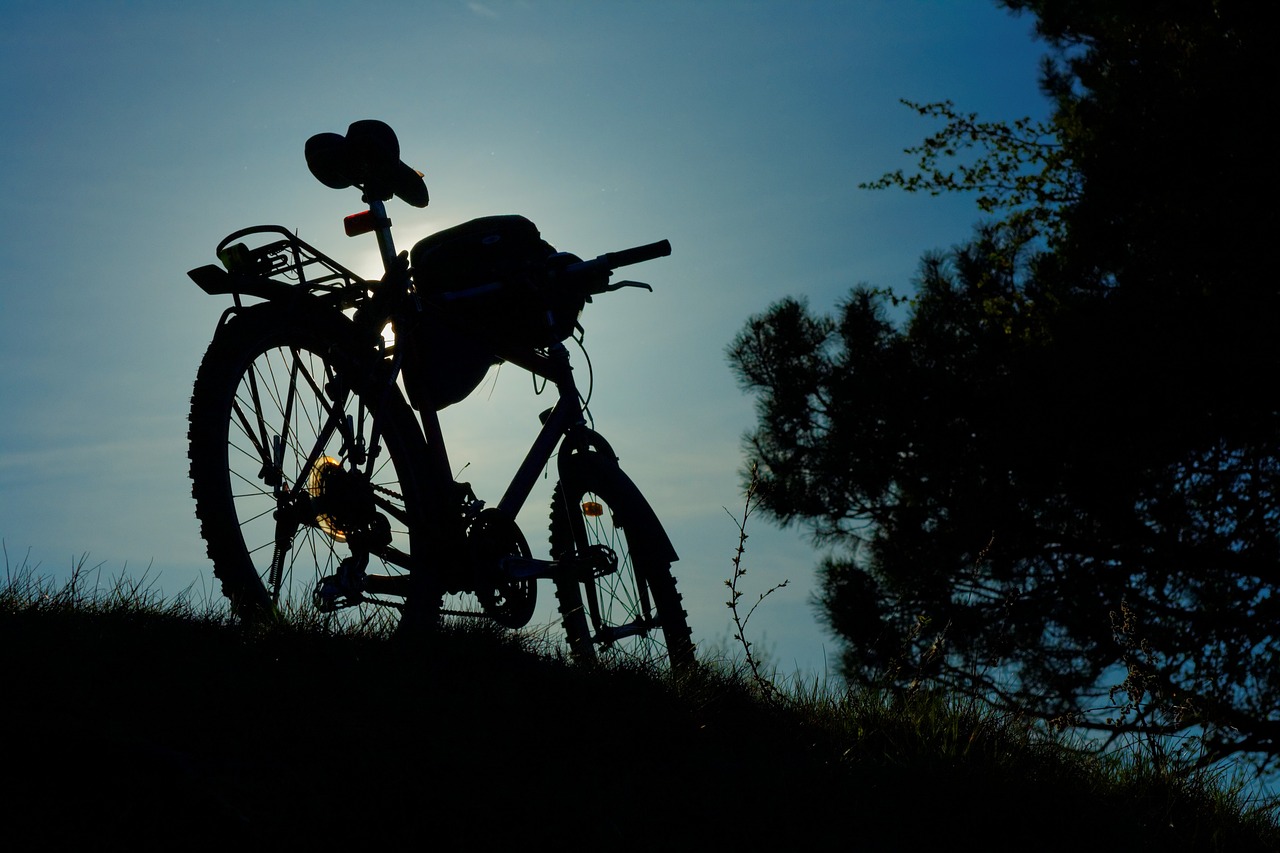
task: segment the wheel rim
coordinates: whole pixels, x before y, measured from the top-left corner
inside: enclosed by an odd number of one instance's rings
[[[384,442],[376,459],[370,457],[374,420],[365,399],[344,387],[339,374],[322,354],[300,347],[275,346],[262,350],[246,367],[235,390],[228,429],[227,458],[231,502],[246,556],[276,609],[292,613],[317,612],[314,595],[325,579],[338,577],[342,563],[373,549],[367,567],[369,574],[404,578],[410,549],[401,477]],[[400,603],[396,596],[374,593],[360,603],[328,613],[326,618],[363,624],[394,619],[397,610],[380,605]],[[345,494],[339,498],[329,485],[340,472],[346,478]]]
[[[604,660],[626,661],[662,667],[669,665],[667,642],[660,621],[659,604],[642,563],[638,565],[631,553],[624,528],[616,517],[613,508],[604,496],[587,492],[570,510],[580,518],[581,544],[591,548],[603,547],[616,556],[616,569],[597,577],[583,580],[584,605],[588,624],[597,656]]]

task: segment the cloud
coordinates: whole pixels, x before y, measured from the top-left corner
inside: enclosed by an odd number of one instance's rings
[[[469,2],[467,5],[470,10],[479,16],[491,19],[496,19],[500,17],[497,12],[482,3],[474,2]]]

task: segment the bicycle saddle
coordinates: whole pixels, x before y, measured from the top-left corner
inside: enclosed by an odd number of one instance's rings
[[[398,139],[392,128],[379,120],[362,120],[351,123],[345,136],[334,133],[323,133],[312,136],[306,143],[305,154],[310,172],[324,185],[337,190],[356,185],[369,197],[385,202],[394,195],[412,206],[425,207],[428,203],[428,192],[422,174],[401,161]]]

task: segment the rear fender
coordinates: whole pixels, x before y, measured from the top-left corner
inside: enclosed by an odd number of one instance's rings
[[[215,338],[233,333],[236,326],[251,324],[260,328],[279,328],[294,325],[304,326],[320,335],[334,347],[341,348],[354,357],[359,368],[365,372],[367,378],[385,387],[385,393],[404,399],[398,383],[394,382],[392,361],[382,347],[381,335],[373,335],[333,306],[326,305],[296,288],[290,288],[289,298],[243,306],[230,306],[221,316],[214,334]]]

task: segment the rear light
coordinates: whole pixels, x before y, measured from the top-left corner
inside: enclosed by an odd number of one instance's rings
[[[391,220],[385,217],[379,218],[371,211],[349,215],[344,218],[344,230],[347,236],[352,237],[371,232],[380,227],[391,227]]]

